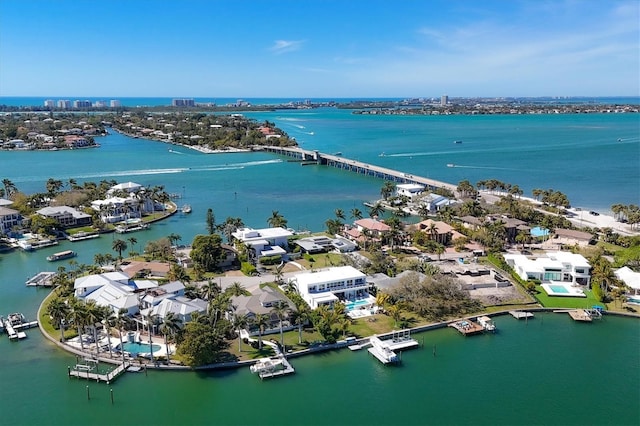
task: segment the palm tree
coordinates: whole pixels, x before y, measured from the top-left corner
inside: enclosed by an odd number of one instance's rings
[[[267,218],[267,222],[272,228],[280,227],[285,228],[288,222],[277,210],[273,210],[272,213],[271,217]]]
[[[5,178],[5,179],[1,180],[4,186],[5,192],[6,197],[9,198],[17,192],[17,188],[15,184],[10,180]]]
[[[173,312],[168,312],[165,316],[160,326],[160,331],[163,335],[166,349],[167,358],[167,362],[171,361],[169,355],[170,353],[168,343],[172,336],[181,328],[182,320],[176,316]]]
[[[395,190],[396,186],[394,182],[390,181],[385,181],[382,187],[381,188],[380,193],[383,199],[386,200],[392,195]]]
[[[375,203],[369,210],[369,215],[371,218],[375,218],[380,216],[384,211],[384,207],[379,203]]]
[[[122,331],[130,321],[127,309],[121,308],[115,316],[114,324],[118,329],[120,344],[120,350],[122,355],[123,363],[125,362],[125,358],[124,351],[122,347],[123,343],[122,336]]]
[[[279,300],[281,301],[276,302],[272,309],[271,308],[271,313],[275,314],[279,321],[280,337],[282,350],[284,351],[285,347],[284,348],[283,327],[283,321],[287,316],[290,310],[289,305],[285,301]]]
[[[246,315],[242,315],[234,314],[233,319],[233,324],[238,334],[238,351],[242,353],[241,345],[242,343],[241,330],[247,327],[249,323],[248,319]]]
[[[302,333],[303,327],[310,319],[310,311],[306,308],[302,306],[298,306],[296,310],[292,310],[291,315],[293,323],[297,325],[299,334],[299,339],[298,343],[302,345]]]
[[[70,314],[70,320],[74,323],[77,328],[78,334],[80,338],[81,348],[84,352],[84,341],[82,337],[84,328],[88,321],[88,313],[87,308],[85,304],[79,300],[74,298],[72,302],[72,308]]]
[[[118,253],[118,258],[121,262],[122,258],[122,252],[126,250],[127,249],[127,245],[125,241],[120,239],[114,239],[112,245],[112,249]]]
[[[111,307],[105,306],[107,307],[102,307],[102,311],[103,323],[106,328],[107,335],[107,339],[110,356],[111,358],[112,356],[111,333],[111,327],[115,325],[116,317]]]
[[[64,324],[70,312],[70,309],[63,299],[56,297],[50,303],[47,308],[47,312],[51,317],[53,321],[59,328],[61,332],[61,342],[65,342],[64,335]]]
[[[91,325],[92,331],[93,329],[94,342],[96,346],[96,355],[98,355],[99,350],[99,346],[96,323],[101,323],[103,318],[104,314],[101,307],[94,302],[96,301],[90,300],[85,304],[86,308],[87,316],[87,323]]]
[[[242,283],[237,282],[233,282],[224,292],[233,297],[244,296],[248,296],[252,294],[241,284]]]
[[[152,309],[148,309],[150,310],[144,318],[147,323],[148,335],[149,351],[152,365],[154,362],[153,352],[152,345],[152,329],[157,323],[158,317],[156,314],[152,314]]]
[[[175,244],[183,238],[179,235],[174,233],[171,233],[167,238],[169,241],[171,246],[177,245]]]
[[[354,220],[359,220],[363,218],[363,215],[361,210],[357,208],[354,207],[350,212],[351,216]]]
[[[269,318],[267,315],[263,314],[257,314],[254,318],[253,323],[258,327],[259,337],[259,350],[262,350],[262,344],[263,346],[262,338],[262,334],[265,329],[269,324]]]
[[[136,245],[138,241],[137,240],[135,237],[131,237],[126,240],[131,244],[131,246],[134,250]]]
[[[215,296],[221,292],[220,286],[214,281],[208,280],[206,284],[202,285],[199,290],[200,296],[205,300],[209,301],[215,298]]]
[[[343,317],[338,323],[339,328],[343,333],[343,338],[346,337],[346,333],[347,333],[351,324],[351,323],[348,317]]]
[[[345,220],[345,214],[343,210],[339,208],[337,209],[335,209],[334,213],[336,217],[337,220],[341,221]]]

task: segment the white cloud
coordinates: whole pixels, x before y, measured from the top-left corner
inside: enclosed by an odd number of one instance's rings
[[[276,54],[281,54],[290,52],[298,50],[303,46],[304,40],[296,40],[298,41],[293,40],[289,41],[290,40],[276,40],[273,45],[269,50],[270,50]]]

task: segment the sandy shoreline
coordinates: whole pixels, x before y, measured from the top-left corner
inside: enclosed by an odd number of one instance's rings
[[[210,154],[233,153],[240,153],[253,152],[249,149],[234,148],[218,149],[211,149],[206,147],[200,146],[192,146],[177,144],[177,146],[185,147],[206,154]]]

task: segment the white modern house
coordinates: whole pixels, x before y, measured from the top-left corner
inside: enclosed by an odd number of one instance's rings
[[[321,305],[331,305],[339,300],[344,300],[351,301],[369,297],[366,275],[351,266],[343,266],[341,267],[334,267],[318,271],[297,274],[293,277],[289,278],[289,281],[296,286],[300,294],[313,310]]]
[[[96,200],[91,203],[91,207],[100,213],[101,220],[106,223],[112,223],[124,221],[133,218],[140,218],[143,213],[151,212],[155,211],[155,202],[145,193],[146,191],[142,185],[132,182],[128,182],[112,186],[107,192],[107,198],[102,200]],[[119,194],[129,196],[116,196]]]
[[[399,196],[405,196],[411,199],[421,194],[425,190],[425,186],[418,184],[396,184],[396,194]]]
[[[287,254],[288,244],[288,238],[292,236],[292,232],[283,228],[277,227],[275,228],[254,229],[252,228],[240,228],[231,234],[235,239],[253,248],[258,259],[263,257],[274,256],[281,256]]]
[[[13,227],[17,227],[22,225],[22,217],[20,213],[16,210],[6,207],[0,205],[0,235],[4,234],[9,235]]]
[[[547,252],[545,256],[532,259],[520,254],[504,254],[505,260],[523,280],[535,279],[539,280],[543,283],[568,283],[574,285],[580,285],[589,286],[590,282],[590,265],[586,259],[581,255],[568,252],[557,251],[559,252]]]
[[[640,272],[636,272],[629,268],[630,267],[625,266],[614,271],[614,273],[619,280],[620,280],[633,291],[634,295],[640,295]]]
[[[101,274],[84,276],[76,279],[74,283],[74,293],[77,298],[86,302],[92,300],[99,306],[109,306],[116,314],[121,309],[127,310],[128,315],[134,315],[139,312],[139,303],[134,282],[130,280],[128,276],[121,272],[110,272]]]

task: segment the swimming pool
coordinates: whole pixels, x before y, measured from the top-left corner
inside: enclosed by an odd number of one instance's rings
[[[367,299],[359,299],[345,304],[346,309],[350,311],[361,307],[366,305],[370,305],[372,303]]]
[[[154,345],[156,344],[151,345],[151,350],[149,349],[150,347],[148,343],[136,343],[129,342],[121,344],[122,350],[131,354],[147,354],[151,352],[155,352],[161,349],[161,345]]]
[[[558,285],[550,284],[549,287],[554,293],[558,293],[567,294],[569,293],[568,289],[564,286],[562,285]]]

